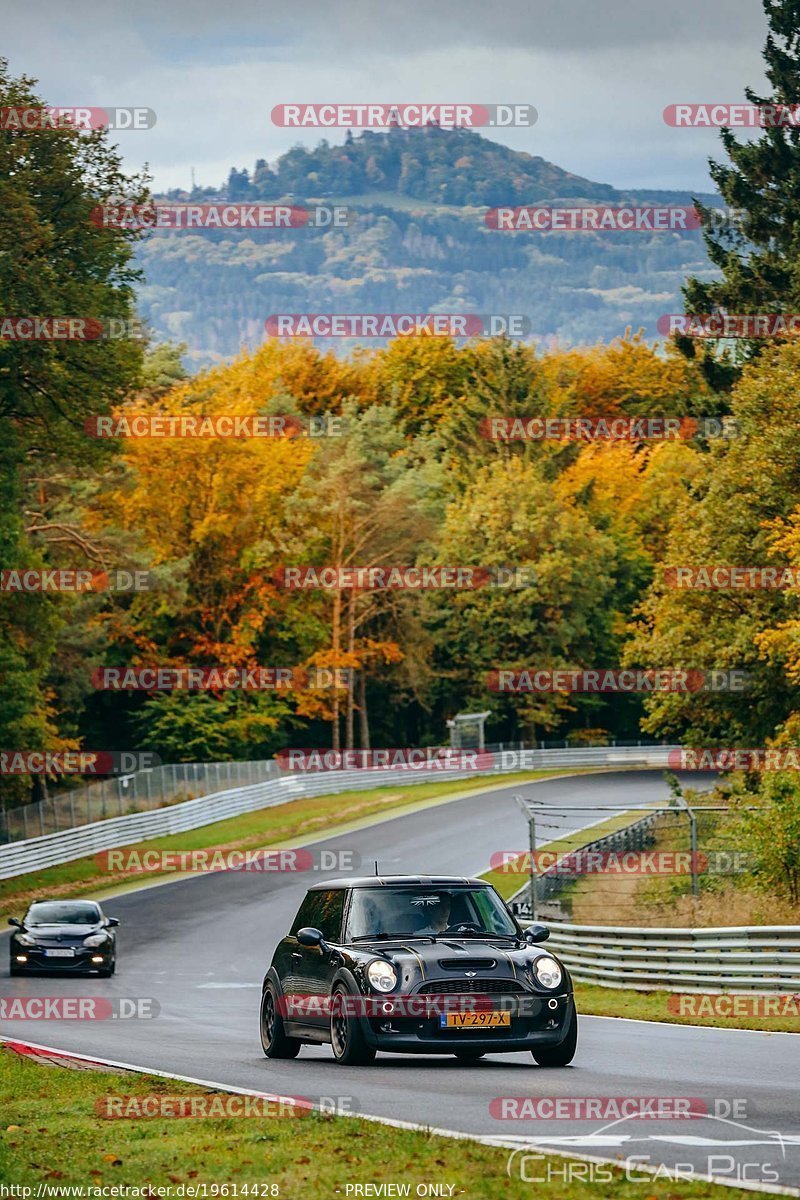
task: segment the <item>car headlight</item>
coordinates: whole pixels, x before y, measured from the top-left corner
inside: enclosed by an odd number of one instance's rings
[[[29,935],[24,933],[18,933],[15,938],[17,944],[28,947],[31,947],[37,945],[35,939]]]
[[[397,985],[397,975],[393,966],[385,960],[376,959],[369,963],[367,970],[367,977],[373,988],[380,992],[389,992]]]
[[[536,958],[531,967],[531,972],[535,981],[548,990],[556,989],[562,981],[562,971],[555,959],[547,955]]]
[[[107,940],[107,933],[98,933],[85,938],[83,944],[88,947],[97,947],[103,945]]]

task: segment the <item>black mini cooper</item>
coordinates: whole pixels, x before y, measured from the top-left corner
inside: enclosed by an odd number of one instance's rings
[[[454,877],[380,876],[320,882],[309,890],[286,937],[279,943],[262,985],[260,1028],[263,1050],[269,1058],[294,1058],[303,1044],[331,1043],[336,1061],[349,1065],[371,1063],[378,1050],[399,1053],[450,1054],[471,1063],[487,1054],[529,1050],[540,1066],[564,1067],[574,1058],[577,1042],[577,1018],[571,981],[564,965],[538,945],[549,937],[546,928],[535,925],[523,932],[493,888],[482,880]]]

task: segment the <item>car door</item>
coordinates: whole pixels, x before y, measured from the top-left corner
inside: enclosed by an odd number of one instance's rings
[[[318,1028],[327,1028],[329,1021],[326,1001],[330,993],[330,985],[336,966],[330,953],[319,948],[302,946],[295,937],[300,928],[311,927],[320,929],[326,942],[336,943],[340,942],[342,920],[346,891],[342,889],[320,889],[309,892],[298,913],[288,938],[291,967],[291,991],[306,1013],[302,1023]]]

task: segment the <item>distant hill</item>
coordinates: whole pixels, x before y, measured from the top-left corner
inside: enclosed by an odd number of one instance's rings
[[[488,229],[483,217],[490,206],[564,202],[690,204],[690,194],[673,191],[624,191],[570,173],[540,157],[506,148],[471,130],[431,127],[362,133],[335,147],[323,140],[313,151],[296,145],[271,165],[259,158],[252,172],[233,169],[224,188],[169,193],[164,199],[344,203],[355,212],[347,229],[157,233],[139,249],[148,282],[140,291],[140,310],[160,336],[186,341],[195,364],[227,357],[262,340],[264,318],[276,313],[437,312],[525,314],[535,341],[556,337],[563,345],[611,339],[631,324],[655,338],[658,315],[681,310],[680,287],[686,275],[711,273],[700,233],[506,233]],[[328,345],[345,352],[352,344],[334,340]],[[705,203],[719,203],[716,197],[700,196]]]
[[[258,160],[250,180],[245,173],[233,172],[228,185],[241,195],[272,200],[288,193],[319,196],[323,192],[345,196],[368,192],[386,192],[452,206],[491,206],[578,195],[591,199],[613,199],[616,190],[569,173],[542,158],[509,149],[467,129],[445,129],[431,126],[419,129],[392,129],[385,133],[365,131],[357,138],[349,134],[344,144],[332,146],[325,141],[311,151],[297,144],[271,167],[263,160]]]

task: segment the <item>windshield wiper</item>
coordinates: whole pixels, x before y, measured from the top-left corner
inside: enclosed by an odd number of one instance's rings
[[[474,938],[486,941],[490,941],[499,938],[503,938],[515,940],[521,940],[520,936],[516,934],[506,933],[495,933],[471,931],[467,931],[462,933],[450,933],[446,935],[449,940],[456,940]]]
[[[434,942],[438,939],[433,935],[410,932],[394,934],[383,933],[359,935],[351,938],[350,941],[353,943],[364,941],[394,941],[406,939],[417,939],[424,938]]]

